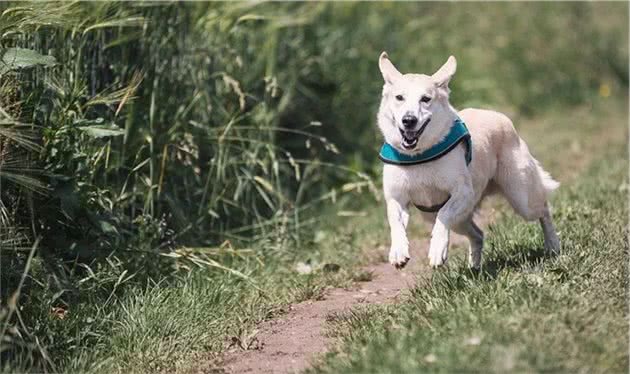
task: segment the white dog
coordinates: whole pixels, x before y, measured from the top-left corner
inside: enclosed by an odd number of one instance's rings
[[[450,229],[469,238],[469,267],[480,268],[484,234],[473,221],[473,213],[484,197],[494,192],[502,193],[516,212],[527,220],[539,220],[543,230],[545,250],[557,253],[561,246],[552,222],[547,201],[549,194],[559,186],[531,155],[526,144],[517,134],[509,118],[498,112],[476,109],[466,109],[458,112],[450,105],[448,84],[456,70],[456,60],[452,55],[434,75],[400,74],[384,51],[379,58],[379,67],[385,81],[377,121],[386,142],[380,155],[384,163],[383,184],[391,235],[390,263],[401,269],[410,260],[409,243],[406,233],[410,204],[418,207],[427,221],[434,222],[428,257],[432,266],[442,265],[447,259]]]

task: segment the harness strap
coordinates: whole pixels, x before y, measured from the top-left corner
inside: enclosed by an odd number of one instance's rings
[[[449,197],[443,202],[439,204],[427,207],[425,206],[419,205],[415,205],[416,208],[423,212],[428,213],[435,213],[439,211],[448,201],[450,198],[450,194]]]
[[[454,149],[459,143],[463,142],[466,146],[465,160],[468,166],[472,159],[472,142],[470,134],[466,126],[462,120],[457,118],[451,127],[448,134],[439,142],[428,149],[418,154],[411,155],[402,153],[388,143],[384,143],[379,153],[379,157],[383,163],[404,166],[415,165],[425,163],[439,159]]]

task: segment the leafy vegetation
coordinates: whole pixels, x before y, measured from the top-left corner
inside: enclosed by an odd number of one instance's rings
[[[402,70],[431,72],[453,53],[461,65],[453,85],[453,102],[462,107],[473,105],[500,108],[516,118],[539,118],[627,90],[627,4],[441,4],[227,3],[2,3],[0,9],[0,360],[3,371],[127,371],[185,370],[194,355],[215,355],[231,343],[246,345],[255,323],[273,315],[289,302],[319,297],[325,288],[362,278],[357,253],[386,232],[376,212],[347,226],[339,225],[358,210],[373,211],[373,199],[356,193],[377,190],[372,181],[380,167],[373,154],[380,139],[372,123],[382,84],[375,60],[386,49]],[[574,146],[566,132],[563,138],[551,137],[544,152],[549,155],[558,144]],[[297,262],[307,262],[315,270],[306,276],[295,271]],[[578,130],[587,138],[596,135],[602,128],[595,124]],[[327,262],[342,265],[338,273],[324,271]],[[571,165],[557,165],[575,170],[583,166],[577,156]]]

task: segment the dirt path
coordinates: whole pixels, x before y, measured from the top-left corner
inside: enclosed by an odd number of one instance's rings
[[[292,373],[301,371],[310,366],[311,360],[319,354],[324,353],[330,343],[329,338],[324,335],[327,315],[344,311],[358,304],[378,304],[392,301],[405,289],[415,284],[415,276],[426,261],[428,241],[412,243],[412,252],[415,256],[404,270],[398,271],[388,263],[380,263],[366,268],[373,273],[372,281],[357,283],[353,289],[333,289],[327,292],[323,300],[307,301],[291,306],[288,313],[280,319],[263,322],[256,337],[259,343],[258,349],[230,353],[224,360],[224,368],[229,373]],[[424,253],[420,252],[421,247]]]
[[[296,373],[308,368],[314,359],[325,352],[333,341],[325,335],[326,320],[328,315],[345,311],[359,304],[381,304],[395,301],[401,292],[415,285],[417,276],[430,274],[431,270],[428,265],[427,254],[429,242],[425,239],[411,242],[412,259],[405,269],[397,270],[388,263],[379,263],[366,268],[373,273],[372,281],[357,283],[353,289],[333,289],[327,292],[323,300],[302,302],[291,306],[288,313],[281,318],[262,323],[256,336],[258,343],[257,349],[234,351],[224,357],[223,366],[227,373]],[[466,238],[451,233],[451,249],[458,245],[467,247]],[[484,210],[478,220],[484,228],[494,213]],[[379,251],[387,251],[382,247]]]

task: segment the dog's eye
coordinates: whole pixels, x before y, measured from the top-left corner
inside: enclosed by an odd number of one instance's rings
[[[421,97],[420,101],[423,103],[428,103],[431,99],[432,98],[428,96],[425,96]]]
[[[396,95],[395,98],[399,101],[403,101],[404,99],[405,98],[401,95]]]

